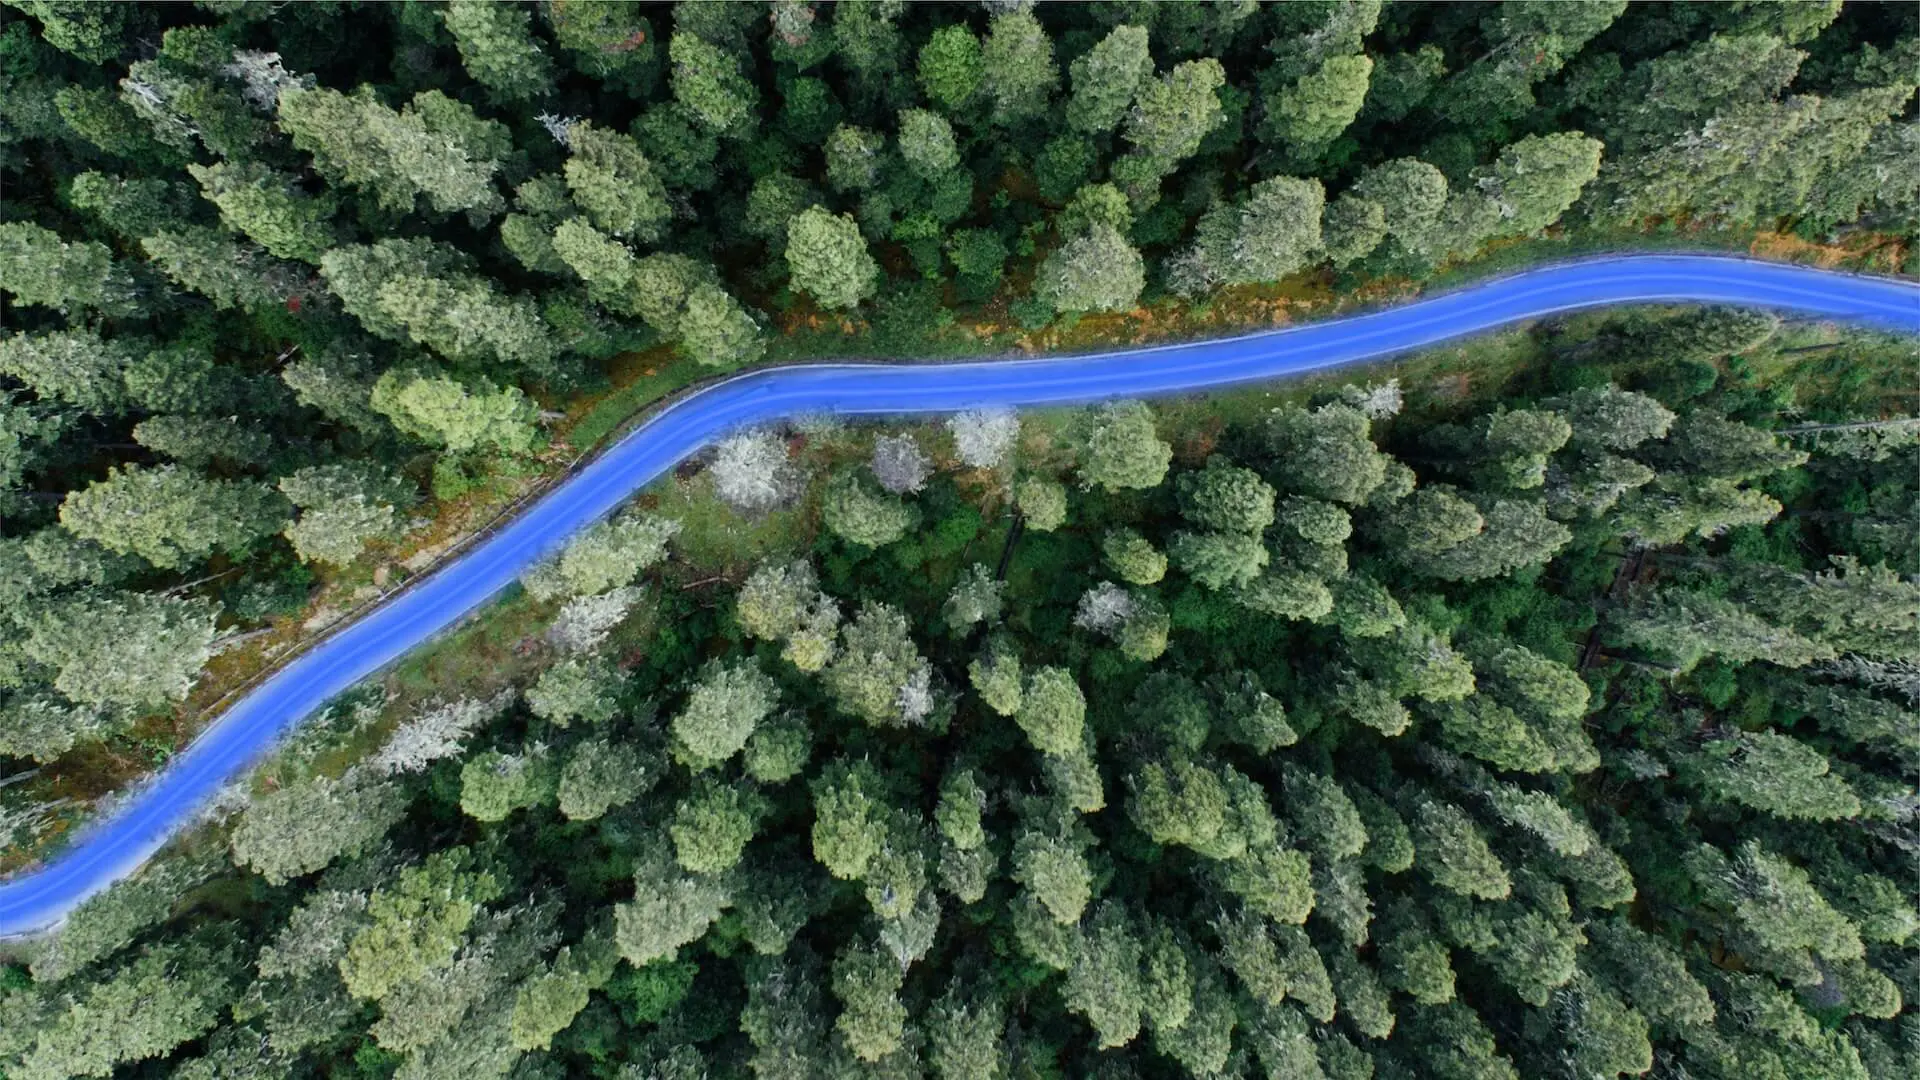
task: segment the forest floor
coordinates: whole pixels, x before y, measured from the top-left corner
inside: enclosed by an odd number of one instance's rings
[[[680,391],[718,376],[667,347],[620,355],[610,363],[605,386],[571,400],[542,403],[559,414],[550,447],[539,458],[486,477],[467,493],[438,501],[403,542],[374,549],[354,565],[328,574],[301,610],[280,616],[216,656],[188,699],[171,714],[151,718],[127,736],[82,749],[7,793],[11,800],[63,806],[31,844],[0,850],[0,875],[33,863],[90,816],[92,805],[159,767],[186,745],[230,700],[298,651],[435,566],[566,474],[574,464]],[[1326,274],[1303,275],[1274,285],[1231,288],[1199,305],[1169,297],[1118,315],[1089,316],[1030,332],[1010,321],[1004,297],[919,327],[921,348],[882,352],[935,358],[1086,350],[1227,335],[1317,319],[1547,262],[1616,250],[1719,249],[1826,267],[1892,274],[1907,266],[1900,244],[1869,233],[1824,246],[1780,233],[1734,235],[1673,229],[1653,233],[1571,239],[1553,236],[1507,244],[1420,285],[1404,279],[1344,279]],[[1515,329],[1420,353],[1263,387],[1196,395],[1158,403],[1161,431],[1182,459],[1202,460],[1224,428],[1344,383],[1400,380],[1410,409],[1451,411],[1494,399],[1553,355],[1529,330]],[[381,675],[389,697],[385,721],[364,734],[369,747],[400,717],[425,700],[485,696],[532,678],[540,651],[530,646],[552,613],[515,590]],[[683,522],[662,588],[698,588],[736,580],[767,555],[802,552],[812,541],[818,520],[816,483],[790,507],[745,522],[716,499],[697,468],[682,467],[636,496],[643,506]],[[859,320],[797,311],[783,317],[766,363],[789,363],[873,354],[877,328]],[[816,478],[865,444],[832,428],[795,440]],[[1027,414],[1028,450],[1054,446],[1071,413],[1055,409]],[[643,657],[654,628],[644,605],[619,635],[635,661]],[[968,485],[987,509],[997,508],[998,494],[985,476]],[[1007,521],[990,519],[975,545],[1004,541]],[[1815,354],[1830,343],[1802,336],[1792,348]],[[255,782],[272,784],[270,767]]]

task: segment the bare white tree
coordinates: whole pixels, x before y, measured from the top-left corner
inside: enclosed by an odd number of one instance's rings
[[[463,699],[446,703],[422,713],[396,729],[372,760],[373,767],[388,774],[419,772],[435,761],[460,753],[470,735],[503,711],[513,700],[514,694],[509,691],[488,699]]]
[[[1125,590],[1111,582],[1103,582],[1084,593],[1078,603],[1073,625],[1101,634],[1112,634],[1121,628],[1134,611],[1134,600]]]
[[[917,492],[924,486],[930,471],[928,458],[911,435],[904,434],[897,436],[879,436],[874,442],[870,467],[879,484],[889,492],[902,495]]]
[[[1393,378],[1380,385],[1369,384],[1365,385],[1349,384],[1341,389],[1341,398],[1374,421],[1398,415],[1404,403],[1402,390],[1398,378]]]
[[[931,668],[923,661],[897,692],[896,704],[904,721],[910,725],[920,724],[932,711],[934,702],[931,686]]]
[[[763,428],[734,435],[720,443],[710,470],[717,496],[736,509],[745,512],[764,511],[778,505],[787,498],[794,485],[794,469],[788,460],[786,444],[777,435]]]
[[[592,595],[574,598],[563,605],[547,631],[548,641],[560,650],[569,653],[586,653],[597,648],[640,600],[644,590],[636,587],[623,587]]]
[[[967,410],[950,417],[948,423],[960,459],[967,465],[978,468],[995,468],[1003,462],[1019,434],[1020,422],[1018,415],[1010,409]]]
[[[251,104],[262,111],[270,113],[277,111],[279,95],[287,88],[305,89],[316,85],[313,75],[300,75],[286,70],[278,53],[253,50],[235,50],[232,61],[221,69],[221,73],[242,83],[241,95]]]
[[[557,115],[552,113],[541,113],[534,118],[553,138],[563,146],[571,148],[572,128],[581,121],[578,117]]]

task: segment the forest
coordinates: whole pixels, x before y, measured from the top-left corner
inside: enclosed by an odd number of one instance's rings
[[[0,943],[0,1078],[1063,1078],[1905,1080],[1920,1058],[1920,444],[1913,342],[1738,309],[1662,308],[1573,316],[1342,376],[1187,400],[856,426],[821,417],[735,434],[579,537],[473,623],[328,708],[158,857],[42,938]],[[192,736],[224,694],[357,603],[374,601],[669,392],[753,364],[854,355],[920,358],[1213,331],[1310,296],[1322,310],[1569,251],[1654,245],[1798,250],[1880,273],[1920,273],[1920,10],[1906,3],[803,3],[0,2],[0,869],[29,867]]]

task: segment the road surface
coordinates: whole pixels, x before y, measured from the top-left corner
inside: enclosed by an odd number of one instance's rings
[[[334,697],[461,619],[513,583],[522,570],[681,461],[735,428],[806,414],[895,415],[942,413],[977,407],[1032,407],[1179,394],[1258,382],[1384,357],[1562,312],[1631,303],[1709,303],[1745,305],[1920,334],[1920,286],[1911,283],[1720,256],[1630,255],[1577,261],[1503,277],[1371,313],[1225,339],[1046,358],[931,364],[823,364],[761,369],[715,384],[666,408],[474,547],[301,655],[232,704],[191,745],[49,862],[0,883],[0,937],[28,933],[55,925],[80,902],[137,868],[297,723]]]

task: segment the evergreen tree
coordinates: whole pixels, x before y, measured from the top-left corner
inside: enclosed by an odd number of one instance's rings
[[[869,254],[853,219],[846,215],[834,215],[818,207],[810,207],[790,221],[785,253],[794,286],[812,295],[821,305],[831,308],[853,308],[873,294],[878,267]]]

